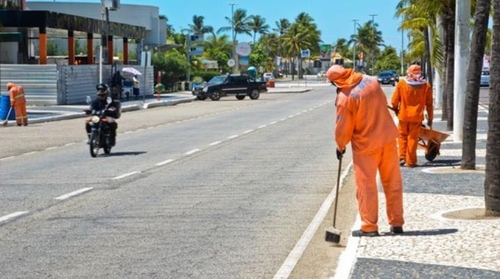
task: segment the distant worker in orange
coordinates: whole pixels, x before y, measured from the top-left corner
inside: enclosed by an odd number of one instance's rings
[[[398,129],[400,134],[398,139],[399,153],[399,163],[408,167],[415,167],[417,164],[417,156],[418,138],[420,134],[422,122],[424,119],[424,108],[427,112],[427,125],[432,128],[433,115],[433,99],[431,86],[426,80],[422,78],[422,73],[420,65],[411,65],[407,70],[407,76],[404,80],[399,81],[397,85],[391,100],[392,106],[397,115],[399,120]]]
[[[26,126],[28,125],[28,121],[26,105],[26,101],[24,89],[19,85],[12,83],[7,83],[7,89],[9,93],[11,106],[13,107],[16,115],[16,121],[18,126],[22,125]]]
[[[401,175],[397,152],[396,141],[398,134],[396,126],[387,108],[387,99],[377,80],[369,76],[357,73],[352,69],[346,69],[339,65],[334,65],[327,71],[326,76],[337,88],[337,96],[336,103],[337,113],[335,133],[335,138],[337,145],[337,157],[340,161],[345,151],[347,144],[351,142],[358,208],[361,219],[361,228],[352,232],[352,236],[378,236],[378,190],[376,178],[377,171],[379,172],[386,199],[386,211],[391,233],[403,233],[404,218],[403,213],[403,192]]]

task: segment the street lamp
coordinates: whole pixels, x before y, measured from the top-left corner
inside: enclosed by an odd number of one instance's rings
[[[144,71],[144,79],[143,84],[144,82],[143,89],[143,103],[145,103],[146,86],[147,75],[146,75],[148,60],[148,52],[149,48],[148,45],[144,45],[143,49],[144,49],[145,54]]]
[[[372,39],[374,43],[375,41],[375,34],[374,17],[378,15],[376,14],[370,14],[369,16],[373,17],[372,18]],[[374,52],[373,50],[371,67],[372,71],[371,70],[372,75],[374,74],[374,70],[375,56],[375,51]]]
[[[355,56],[356,58],[356,43],[357,42],[353,41],[353,61],[352,59],[353,67],[354,72],[356,69]],[[357,34],[356,33],[356,27],[357,21],[360,21],[356,19],[351,20],[354,22],[354,31],[353,35]]]
[[[233,67],[233,74],[236,74],[238,65],[239,63],[235,53],[235,39],[234,14],[234,5],[237,5],[237,3],[229,3],[227,4],[231,6],[231,27],[232,45],[232,59],[236,62]]]

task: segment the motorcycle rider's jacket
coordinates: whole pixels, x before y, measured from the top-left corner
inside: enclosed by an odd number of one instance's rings
[[[119,110],[118,106],[114,100],[113,99],[109,105],[108,105],[106,101],[106,99],[102,100],[98,98],[97,98],[91,103],[90,107],[90,111],[94,110],[99,111],[105,109],[107,105],[107,109],[105,112],[105,116],[111,117],[114,118],[118,118],[118,114]]]

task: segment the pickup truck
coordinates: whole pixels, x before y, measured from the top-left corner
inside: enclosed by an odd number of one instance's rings
[[[204,100],[208,98],[214,101],[218,101],[221,97],[229,95],[235,95],[238,100],[243,100],[247,96],[253,100],[257,100],[260,96],[260,92],[267,92],[267,87],[265,82],[260,82],[246,75],[229,75],[221,75],[213,77],[209,82],[197,85],[192,87],[192,94],[197,97],[198,100]]]

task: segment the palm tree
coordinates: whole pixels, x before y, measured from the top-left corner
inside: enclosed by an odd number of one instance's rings
[[[194,15],[192,21],[193,19],[193,24],[189,24],[189,30],[192,34],[203,35],[207,33],[212,33],[213,35],[214,31],[213,27],[208,25],[204,25],[204,16],[200,16]]]
[[[357,29],[357,33],[352,35],[349,41],[349,45],[356,44],[356,51],[362,53],[365,60],[367,60],[364,54],[371,53],[372,57],[378,53],[380,46],[384,46],[383,42],[382,33],[376,29],[376,24],[374,25],[370,20],[362,26]]]
[[[204,56],[213,60],[218,61],[219,69],[225,72],[229,70],[226,66],[227,62],[230,58],[229,54],[231,53],[232,49],[232,44],[229,40],[228,35],[223,35],[219,37],[215,35],[209,36],[204,42]]]
[[[255,44],[256,39],[256,35],[259,34],[264,35],[262,34],[267,34],[270,27],[266,22],[265,18],[263,18],[259,15],[253,15],[249,17],[248,25],[249,29],[253,32],[253,43]]]
[[[231,37],[234,43],[235,40],[236,42],[237,35],[240,34],[246,34],[250,36],[251,36],[251,31],[248,23],[250,18],[247,15],[247,14],[246,10],[242,9],[238,9],[234,11],[232,18],[226,17],[224,18],[228,21],[229,25],[230,26],[225,26],[218,29],[217,33],[226,32],[232,30],[233,30]]]
[[[486,215],[491,216],[500,216],[500,146],[498,143],[500,140],[500,1],[495,0],[492,7],[493,13],[493,22],[492,43],[491,52],[492,54],[490,72],[489,112],[488,119],[488,129],[486,151],[486,167],[484,187],[485,191],[485,203]]]
[[[464,114],[462,154],[461,169],[475,169],[475,158],[477,121],[480,84],[480,79],[485,48],[491,2],[491,0],[477,0],[475,15],[475,20],[472,37],[469,64],[467,74],[467,83],[465,93],[466,96]]]
[[[314,35],[310,31],[306,26],[301,25],[294,23],[289,29],[283,36],[283,50],[286,55],[291,58],[292,65],[294,65],[294,58],[299,57],[300,51],[306,49],[310,49],[313,47],[312,42],[315,41],[310,38]],[[294,67],[292,69],[292,81],[294,78]],[[300,72],[299,73],[299,79],[300,77]],[[316,39],[316,43],[318,42]],[[300,67],[298,67],[300,71]],[[300,59],[299,64],[300,66]]]
[[[282,39],[283,35],[287,32],[291,25],[290,21],[289,20],[285,18],[282,18],[275,22],[276,26],[277,27],[272,30],[276,32],[277,32],[279,40],[278,45],[278,51],[277,56],[281,57],[283,56],[282,49]],[[285,67],[286,70],[289,67]]]

